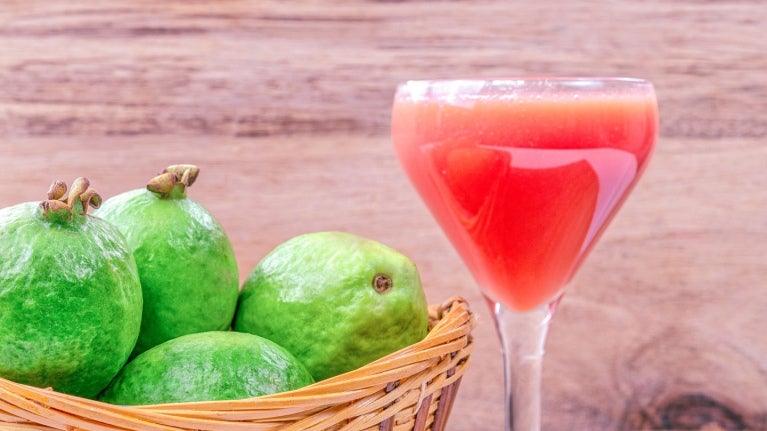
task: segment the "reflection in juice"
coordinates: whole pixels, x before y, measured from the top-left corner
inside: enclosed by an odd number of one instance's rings
[[[428,144],[422,148],[429,163],[429,176],[449,211],[442,218],[449,218],[453,221],[443,226],[480,284],[487,288],[492,296],[516,309],[530,309],[554,296],[570,279],[581,256],[588,248],[614,206],[625,193],[637,173],[636,161],[632,154],[613,149],[561,150],[472,146],[455,143]]]

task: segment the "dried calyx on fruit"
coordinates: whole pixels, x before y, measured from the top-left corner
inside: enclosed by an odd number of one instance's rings
[[[184,197],[186,194],[186,188],[192,185],[196,179],[199,173],[199,169],[196,165],[181,164],[179,165],[171,165],[149,181],[146,186],[148,190],[163,197]]]
[[[41,201],[40,206],[42,209],[42,217],[50,221],[61,220],[72,220],[76,216],[85,216],[89,206],[95,209],[100,207],[102,200],[101,196],[91,187],[88,179],[84,177],[78,177],[73,181],[71,190],[67,193],[67,185],[63,181],[57,180],[52,183],[47,194],[47,200]]]

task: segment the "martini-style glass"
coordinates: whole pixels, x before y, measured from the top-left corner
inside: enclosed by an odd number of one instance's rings
[[[657,135],[658,114],[653,84],[643,80],[623,78],[525,78],[519,79],[410,81],[399,85],[394,99],[391,130],[395,151],[408,177],[478,283],[492,311],[501,342],[505,368],[506,430],[539,431],[541,420],[541,365],[548,328],[557,304],[574,274],[643,172],[652,153]]]

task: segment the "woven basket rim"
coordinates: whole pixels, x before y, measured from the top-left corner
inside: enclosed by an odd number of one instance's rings
[[[177,430],[311,430],[340,429],[352,431],[367,429],[373,423],[383,430],[391,430],[396,419],[413,422],[414,430],[441,430],[449,413],[460,380],[468,365],[473,343],[471,332],[476,324],[476,318],[464,297],[454,296],[441,304],[430,306],[430,330],[424,339],[355,370],[291,391],[232,401],[207,401],[136,406],[120,406],[17,383],[0,377],[0,429],[17,430],[132,430],[136,429],[164,431]]]

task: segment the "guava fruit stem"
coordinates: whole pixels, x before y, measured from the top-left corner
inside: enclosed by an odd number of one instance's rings
[[[78,177],[72,182],[72,187],[67,195],[67,184],[59,180],[53,182],[47,194],[48,199],[40,203],[43,217],[48,220],[72,220],[76,214],[82,216],[86,215],[88,207],[98,208],[101,204],[102,198],[95,190],[90,187],[90,183],[88,179],[84,177]]]
[[[199,169],[196,165],[182,164],[169,166],[161,173],[149,180],[146,187],[150,191],[157,194],[162,198],[182,198],[186,196],[186,188],[192,185],[196,179],[199,173]]]

